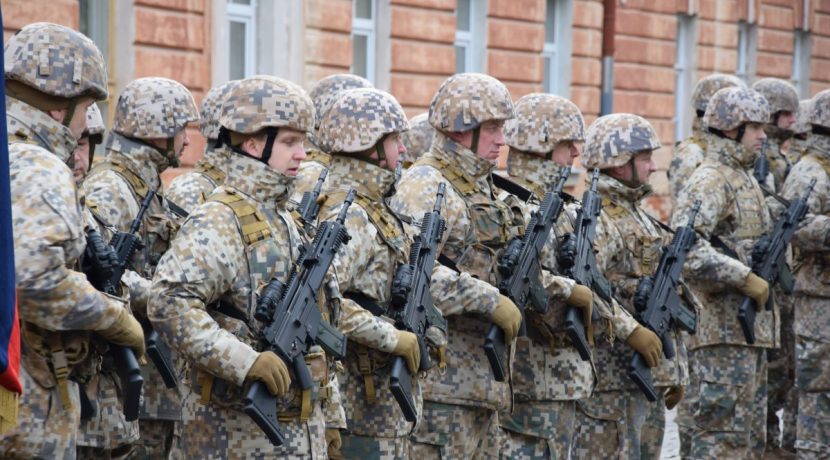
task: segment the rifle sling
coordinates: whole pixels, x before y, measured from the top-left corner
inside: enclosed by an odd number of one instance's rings
[[[720,250],[728,256],[734,259],[739,260],[738,254],[731,248],[717,235],[713,235],[708,238],[695,228],[695,232],[701,237],[709,241],[712,246]],[[664,230],[672,234],[677,233],[671,227],[649,214],[645,213],[651,221]]]
[[[490,176],[493,182],[493,185],[519,198],[524,202],[528,202],[531,198],[535,196],[530,190],[500,175],[491,172]]]
[[[380,305],[377,301],[361,293],[351,292],[346,292],[344,297],[353,301],[369,312],[376,316],[382,316],[386,314],[388,308]]]

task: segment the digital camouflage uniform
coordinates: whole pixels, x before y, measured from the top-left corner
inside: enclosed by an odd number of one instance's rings
[[[405,168],[409,167],[419,158],[424,154],[429,151],[434,137],[434,128],[429,124],[428,117],[428,113],[423,113],[409,119],[410,130],[403,133],[402,138],[406,150],[401,160]]]
[[[205,95],[201,105],[199,129],[206,142],[203,159],[194,166],[193,170],[174,178],[166,190],[165,195],[173,212],[183,218],[192,211],[208,197],[215,188],[223,183],[227,169],[227,149],[216,148],[220,127],[218,119],[226,96],[239,80],[233,80],[214,87]]]
[[[446,229],[439,251],[457,265],[461,273],[451,273],[439,282],[435,280],[432,292],[443,291],[457,293],[435,302],[448,320],[447,366],[443,372],[430,374],[423,381],[424,415],[413,436],[413,458],[496,458],[501,444],[498,411],[510,408],[509,382],[495,382],[483,350],[484,338],[492,322],[489,318],[499,304],[495,265],[508,240],[524,228],[523,210],[515,210],[496,197],[490,177],[494,165],[443,133],[477,130],[481,123],[490,120],[504,120],[514,117],[512,101],[503,84],[489,76],[465,73],[452,76],[441,85],[430,106],[429,121],[436,131],[431,150],[402,175],[390,204],[398,215],[419,216],[431,209],[439,183],[448,183],[442,215],[446,220]],[[543,281],[553,299],[565,299],[570,296],[574,282],[561,278],[544,277]],[[471,283],[471,277],[476,277],[481,281]]]
[[[809,122],[809,117],[811,109],[811,99],[800,100],[799,109],[796,121],[791,128],[795,134],[790,140],[787,150],[787,157],[789,162],[794,166],[806,152],[808,144],[808,140],[811,130],[811,126]]]
[[[198,120],[198,112],[190,92],[178,82],[162,78],[141,78],[130,83],[121,94],[116,107],[112,130],[107,141],[105,158],[93,168],[83,184],[87,206],[100,224],[108,231],[103,234],[107,242],[112,236],[111,230],[128,231],[146,195],[152,190],[157,193],[144,216],[139,232],[144,248],[137,252],[123,279],[129,288],[131,305],[136,314],[147,324],[146,311],[153,272],[175,231],[174,219],[163,196],[160,173],[169,167],[177,165],[177,152],[173,152],[172,138],[190,122]],[[141,366],[144,379],[142,405],[140,416],[140,438],[135,446],[136,451],[151,456],[169,454],[175,436],[175,422],[181,419],[181,399],[177,388],[167,389],[154,365],[149,363]],[[151,146],[144,139],[162,139],[168,139],[166,150]],[[171,355],[171,364],[175,364],[175,355]]]
[[[320,149],[316,136],[317,131],[324,116],[329,109],[336,101],[342,92],[350,89],[373,88],[372,83],[362,77],[351,74],[335,74],[319,80],[308,92],[314,105],[315,117],[315,126],[308,134],[306,140],[307,159],[301,162],[290,203],[295,206],[299,204],[305,192],[310,192],[314,187],[322,171],[328,167],[331,157]]]
[[[6,101],[16,280],[22,333],[22,361],[20,379],[23,390],[19,403],[18,426],[0,436],[0,450],[5,458],[75,458],[77,433],[80,417],[80,404],[77,380],[84,382],[97,373],[99,356],[90,338],[90,331],[102,331],[112,327],[127,306],[123,301],[97,291],[75,267],[85,248],[84,219],[71,169],[67,166],[77,142],[71,130],[46,114],[44,104],[62,102],[72,117],[75,104],[84,98],[103,99],[107,97],[107,82],[103,56],[91,41],[79,33],[55,24],[37,23],[26,26],[7,41],[5,74],[8,93]],[[35,94],[52,99],[46,103]]]
[[[804,194],[811,180],[816,179],[815,187],[809,198],[809,213],[793,238],[793,245],[798,255],[795,262],[797,267],[794,305],[795,327],[795,382],[798,402],[797,427],[795,446],[800,458],[827,458],[830,454],[830,355],[830,258],[830,130],[830,91],[826,90],[815,95],[809,121],[813,127],[807,152],[795,166],[785,182],[782,193],[786,199],[795,200]]]
[[[745,83],[734,75],[712,74],[698,81],[692,95],[692,104],[696,114],[692,128],[692,134],[687,138],[679,143],[675,144],[671,164],[667,174],[671,189],[673,203],[677,203],[677,197],[687,180],[704,159],[708,134],[701,122],[710,98],[720,89],[733,86],[746,87]]]
[[[562,308],[551,308],[551,313],[559,320],[553,327],[541,323],[536,316],[528,326],[528,336],[516,338],[513,371],[513,410],[500,412],[499,421],[505,433],[501,454],[503,458],[523,458],[527,459],[568,458],[576,428],[576,401],[589,397],[593,388],[594,378],[591,362],[582,360],[563,332],[564,312]],[[553,190],[563,168],[547,156],[558,143],[567,141],[584,142],[584,121],[578,108],[566,99],[548,94],[531,94],[518,99],[515,104],[516,118],[507,121],[505,125],[505,138],[510,150],[507,162],[510,179],[534,193],[531,208],[536,209],[547,191]],[[546,250],[543,254],[543,266],[550,271],[557,271],[556,257],[557,235],[563,234],[555,227],[551,232]],[[562,227],[568,222],[564,215],[560,217]]]
[[[261,349],[260,335],[265,324],[253,318],[259,291],[273,277],[285,283],[305,238],[285,207],[294,178],[283,174],[244,153],[228,152],[228,173],[225,183],[187,218],[159,264],[154,279],[150,316],[156,330],[187,362],[185,376],[180,382],[183,394],[183,417],[180,453],[182,458],[326,458],[324,400],[330,393],[331,369],[321,348],[314,346],[306,358],[314,382],[308,406],[302,404],[302,391],[294,385],[276,401],[285,444],[275,448],[253,420],[242,412],[243,384]],[[225,130],[243,134],[254,134],[265,128],[286,128],[304,132],[311,128],[313,117],[311,102],[300,87],[275,77],[257,76],[242,80],[229,94],[220,121]]]
[[[787,81],[775,78],[763,78],[753,84],[753,89],[762,94],[767,100],[770,106],[770,121],[764,125],[764,129],[767,136],[767,144],[766,155],[769,162],[769,169],[773,177],[774,190],[779,191],[792,166],[783,148],[783,144],[793,137],[794,131],[790,128],[782,128],[777,126],[780,112],[792,112],[796,117],[799,110],[799,102],[797,90]],[[770,390],[781,385],[786,385],[786,377],[782,375],[780,379],[781,383],[770,381]],[[770,372],[773,373],[773,363],[771,362]],[[783,399],[776,407],[783,405]]]
[[[779,310],[758,312],[755,325],[756,344],[747,345],[737,319],[737,312],[744,295],[740,290],[750,272],[748,256],[757,238],[772,229],[772,220],[764,201],[764,196],[750,171],[757,155],[737,141],[710,135],[706,159],[688,180],[688,185],[680,194],[670,223],[673,228],[685,225],[695,200],[702,202],[694,227],[703,236],[689,255],[686,265],[688,276],[703,304],[698,314],[698,332],[687,341],[695,374],[678,414],[681,436],[682,455],[694,458],[759,458],[764,450],[766,410],[766,349],[778,346]],[[746,123],[764,123],[769,117],[767,101],[758,93],[746,88],[727,88],[719,91],[710,101],[704,120],[705,126],[727,131]],[[716,235],[740,255],[741,260],[736,260],[713,248],[706,240]]]

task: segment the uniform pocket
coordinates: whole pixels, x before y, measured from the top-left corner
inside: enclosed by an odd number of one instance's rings
[[[698,426],[708,431],[737,431],[742,432],[747,431],[746,418],[738,404],[743,387],[738,385],[702,378],[700,383],[699,402],[697,409],[694,414],[695,421]]]

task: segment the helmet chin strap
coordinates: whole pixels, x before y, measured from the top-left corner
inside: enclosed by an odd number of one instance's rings
[[[260,157],[255,157],[239,147],[240,146],[233,146],[230,138],[230,131],[221,126],[220,130],[219,137],[215,145],[217,148],[223,145],[227,145],[234,152],[263,163],[267,165],[272,155],[273,145],[278,133],[278,128],[274,127],[269,127],[265,129],[267,135],[265,144]]]
[[[63,119],[62,124],[68,128],[74,116],[74,113],[77,106],[78,98],[70,98],[68,108],[67,106],[67,111]]]
[[[470,149],[474,154],[477,154],[478,144],[479,144],[480,132],[480,126],[475,128],[472,131],[472,135]]]

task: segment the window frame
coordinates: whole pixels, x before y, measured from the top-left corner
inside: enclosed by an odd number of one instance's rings
[[[695,61],[697,37],[696,38],[697,15],[678,13],[677,18],[676,59],[674,65],[676,86],[675,93],[674,141],[680,141],[690,135],[692,122],[694,117],[691,99],[694,83],[694,77],[696,70]]]
[[[486,36],[485,37],[486,25],[486,13],[487,7],[486,0],[469,0],[469,16],[468,21],[470,26],[469,30],[459,30],[457,27],[458,22],[457,18],[458,12],[457,4],[455,9],[456,21],[456,29],[454,46],[465,50],[464,63],[464,69],[459,69],[457,65],[458,60],[456,55],[456,73],[467,72],[485,72]]]
[[[573,6],[573,0],[546,0],[546,8],[553,6],[555,11],[554,16],[554,33],[553,42],[549,42],[546,35],[542,53],[542,65],[545,66],[545,58],[550,59],[547,68],[543,68],[542,84],[544,92],[558,95],[566,98],[570,97],[571,67],[571,45],[573,28],[572,24]],[[547,86],[544,81],[544,73],[546,69],[549,77]],[[547,27],[547,11],[544,26]]]
[[[230,79],[235,78],[230,67],[230,59],[233,54],[230,41],[230,31],[232,22],[242,23],[245,27],[244,50],[244,66],[242,78],[248,77],[257,74],[257,50],[258,46],[257,37],[257,0],[250,0],[250,4],[246,5],[228,2],[226,7],[228,34],[228,74]]]
[[[377,78],[376,56],[377,36],[377,29],[376,22],[378,11],[377,0],[370,0],[371,19],[356,17],[356,2],[353,2],[352,15],[352,34],[351,32],[353,54],[354,52],[354,36],[361,36],[366,37],[366,75],[362,75],[356,72],[354,66],[354,54],[352,58],[352,64],[350,68],[350,72],[356,75],[362,76],[374,84]]]

